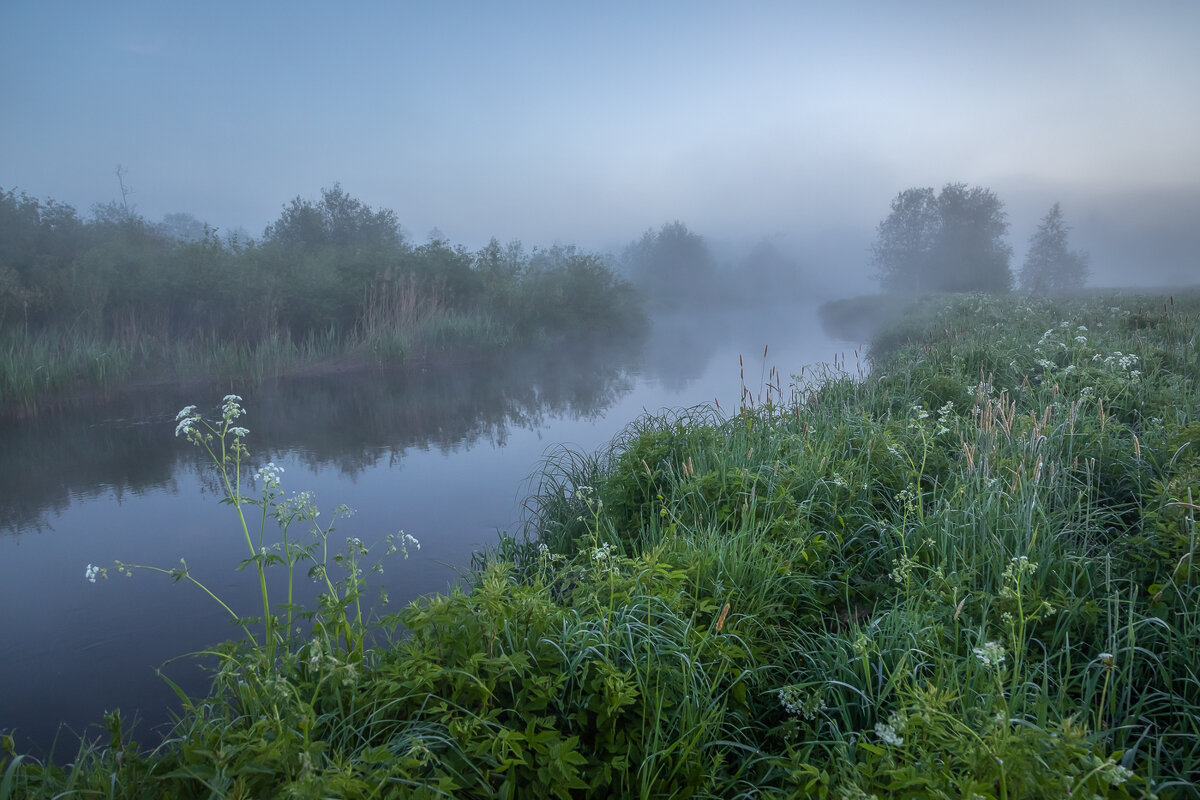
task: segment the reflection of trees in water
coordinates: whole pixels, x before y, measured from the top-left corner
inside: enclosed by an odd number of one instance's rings
[[[455,452],[485,440],[502,447],[512,428],[537,429],[549,418],[594,418],[633,386],[625,366],[637,351],[592,347],[509,355],[495,361],[455,365],[433,365],[400,372],[382,372],[353,377],[331,376],[289,381],[246,400],[253,416],[246,421],[260,448],[297,452],[302,461],[315,465],[336,465],[342,472],[355,473],[387,457],[392,464],[400,462],[409,448]]]
[[[335,466],[352,475],[386,458],[396,466],[410,447],[453,452],[485,440],[503,446],[513,428],[536,430],[549,418],[595,418],[633,387],[627,365],[637,362],[641,341],[621,344],[592,344],[506,355],[483,362],[279,380],[244,392],[248,415],[244,421],[256,463],[295,450],[303,461],[315,466]],[[216,416],[216,406],[226,388],[172,386],[128,392],[105,403],[0,425],[0,530],[12,533],[46,528],[48,514],[64,509],[75,499],[172,487],[175,471],[184,463],[206,474],[198,450],[173,437],[176,410],[195,402],[208,417]]]
[[[97,496],[112,491],[119,501],[125,492],[164,487],[170,484],[178,454],[171,446],[165,421],[143,424],[134,423],[135,415],[116,420],[97,415],[93,408],[90,414],[71,412],[0,424],[0,531],[42,530],[47,526],[46,514],[67,508],[73,498]]]

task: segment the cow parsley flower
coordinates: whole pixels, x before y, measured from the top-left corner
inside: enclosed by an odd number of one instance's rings
[[[229,394],[224,397],[222,401],[222,414],[224,419],[228,422],[238,418],[246,413],[241,405],[242,397],[234,394]]]
[[[190,436],[194,431],[195,425],[199,418],[195,405],[189,405],[182,409],[176,416],[177,424],[175,434],[177,437],[184,436]]]
[[[410,546],[419,551],[421,546],[419,540],[415,537],[402,530],[394,534],[389,534],[387,538],[387,545],[386,554],[391,554],[399,551],[406,560],[409,556],[408,546]]]
[[[880,722],[876,723],[875,728],[875,733],[884,743],[894,746],[899,746],[903,744],[904,740],[902,735],[906,729],[907,718],[900,714],[893,712],[890,716],[887,724]]]
[[[267,465],[261,468],[255,473],[256,479],[262,482],[265,489],[269,490],[278,489],[281,484],[281,476],[285,469],[278,466],[273,462],[269,462]]]
[[[973,648],[973,653],[985,667],[992,668],[998,668],[1003,665],[1006,658],[1006,652],[1002,644],[998,642],[993,641],[985,643],[982,647]]]

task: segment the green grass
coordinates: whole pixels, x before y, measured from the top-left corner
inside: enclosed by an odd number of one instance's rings
[[[256,342],[225,341],[211,335],[181,340],[146,335],[132,341],[116,338],[106,340],[74,331],[45,331],[28,334],[18,328],[0,333],[0,415],[27,416],[82,395],[115,389],[134,381],[180,381],[219,377],[247,385],[326,361],[342,359],[372,363],[398,363],[414,357],[429,358],[450,354],[492,352],[520,344],[512,330],[485,313],[438,309],[405,327],[344,335],[332,328],[296,340],[277,329]]]
[[[937,797],[942,798],[1197,797],[1200,762],[1200,576],[1193,568],[1200,489],[1200,295],[1170,298],[1091,297],[1061,302],[974,295],[923,300],[902,328],[879,333],[874,371],[863,380],[828,369],[821,383],[781,387],[730,417],[705,407],[639,419],[602,453],[561,452],[549,460],[529,504],[529,530],[478,559],[468,589],[414,603],[383,626],[394,635],[354,661],[348,652],[292,646],[271,662],[260,648],[232,644],[209,697],[191,702],[175,732],[156,750],[141,754],[119,735],[82,753],[71,770],[23,761],[5,775],[11,796],[53,796],[71,781],[79,796],[158,797]]]

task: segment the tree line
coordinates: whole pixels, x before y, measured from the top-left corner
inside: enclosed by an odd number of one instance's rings
[[[931,187],[906,189],[892,201],[890,213],[878,226],[871,256],[879,283],[886,291],[915,293],[976,290],[1006,293],[1014,288],[1014,276],[1010,266],[1012,248],[1004,241],[1009,227],[1003,203],[990,189],[952,182],[937,192]],[[1018,290],[1034,293],[1059,293],[1083,288],[1088,272],[1088,255],[1068,248],[1068,228],[1060,204],[1054,203],[1031,238],[1024,264],[1015,278]]]
[[[134,340],[143,336],[185,341],[197,338],[254,343],[278,335],[298,341],[316,335],[358,338],[437,313],[485,319],[503,341],[535,341],[583,332],[611,333],[638,328],[643,317],[635,290],[615,272],[606,256],[569,246],[527,249],[518,241],[503,246],[495,239],[476,252],[436,235],[419,245],[405,237],[393,210],[371,208],[335,184],[314,200],[295,197],[257,240],[234,236],[223,237],[188,215],[168,215],[161,224],[146,221],[123,201],[96,206],[86,219],[67,204],[38,200],[20,191],[0,189],[0,332],[70,331],[102,339]]]

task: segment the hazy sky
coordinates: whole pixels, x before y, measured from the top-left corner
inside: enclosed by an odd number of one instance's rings
[[[872,232],[899,190],[958,181],[990,187],[1008,204],[1017,268],[1034,227],[1052,203],[1061,200],[1077,247],[1091,251],[1097,283],[1198,280],[1200,265],[1200,2],[737,2],[344,2],[73,2],[4,0],[0,10],[0,185],[87,208],[118,197],[114,165],[124,165],[138,210],[150,220],[180,210],[227,229],[241,225],[257,236],[292,196],[313,197],[335,181],[364,202],[394,209],[411,237],[422,241],[435,225],[451,240],[478,247],[491,237],[612,249],[663,222],[679,219],[712,239],[747,240],[778,232],[841,272],[865,275]]]

